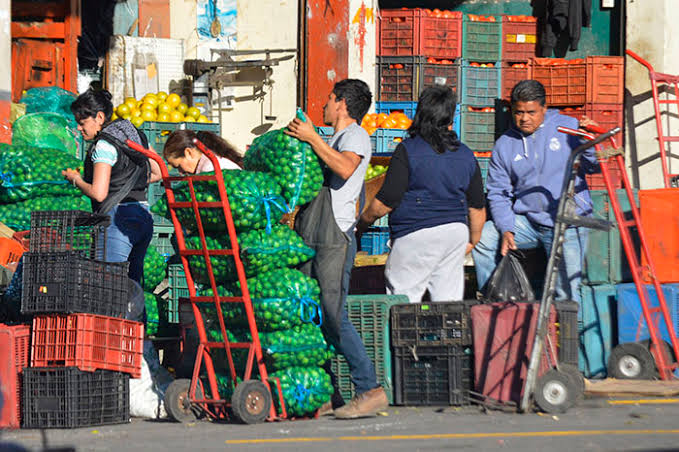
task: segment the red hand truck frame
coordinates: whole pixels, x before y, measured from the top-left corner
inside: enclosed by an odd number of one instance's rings
[[[247,424],[288,418],[279,379],[274,379],[276,386],[280,409],[278,414],[273,403],[268,373],[265,365],[252,305],[239,249],[235,227],[220,165],[214,153],[198,140],[194,138],[194,143],[211,161],[215,170],[213,175],[195,175],[171,176],[162,158],[154,152],[128,140],[126,145],[159,164],[167,196],[168,206],[175,232],[180,256],[186,276],[192,309],[200,341],[191,380],[177,379],[167,388],[165,396],[165,407],[171,417],[180,422],[191,422],[201,412],[214,419],[229,419],[228,407],[237,419]],[[208,249],[205,233],[199,209],[217,209],[222,211],[230,241],[231,249]],[[233,256],[241,289],[241,296],[219,296],[211,256]],[[222,303],[243,303],[251,336],[253,342],[229,342],[221,307]],[[230,400],[220,397],[212,357],[215,350],[225,350],[231,379],[236,386]],[[205,259],[212,295],[198,297],[188,262],[188,256],[201,256]],[[177,215],[176,209],[191,209],[194,214],[201,245],[201,249],[187,249],[183,230]],[[214,342],[208,340],[202,315],[199,306],[214,303],[223,342]],[[208,202],[197,202],[194,183],[207,181],[216,182],[220,201]],[[236,384],[238,375],[235,368],[232,353],[233,349],[248,349],[248,354],[242,382]],[[172,182],[184,182],[188,184],[191,201],[176,202]],[[204,365],[211,397],[207,397],[199,375]],[[255,362],[261,380],[251,379]]]
[[[609,131],[593,126],[587,126],[588,131],[603,134],[596,138],[592,133],[561,127],[557,128],[560,132],[584,138],[591,141],[578,147],[572,152],[566,180],[559,207],[559,214],[566,211],[562,208],[567,202],[568,195],[572,193],[576,171],[573,165],[585,150],[594,146],[619,231],[624,250],[632,273],[651,340],[651,350],[661,379],[668,380],[674,378],[673,371],[677,368],[677,364],[672,362],[664,343],[651,316],[660,312],[668,330],[675,356],[679,356],[679,344],[660,284],[655,276],[655,269],[648,249],[640,219],[640,215],[625,168],[623,154],[613,136],[619,132],[619,127]],[[541,302],[537,328],[520,408],[524,412],[528,411],[537,386],[537,373],[547,331],[548,315],[555,293],[550,289],[555,281],[560,249],[563,243],[563,237],[557,233],[557,227],[564,227],[564,223],[557,214],[552,251],[548,265],[545,288]],[[609,163],[617,164],[620,171],[623,187],[628,198],[633,217],[630,221],[625,219],[609,172]],[[643,280],[645,274],[650,275],[658,298],[658,307],[650,308],[650,297]],[[635,227],[638,233],[642,252],[646,258],[647,267],[642,266],[632,240],[632,231]],[[591,227],[597,227],[597,223],[605,223],[598,219],[578,218],[584,226],[591,222]],[[606,139],[610,139],[613,148],[603,150],[599,144]]]
[[[669,105],[674,104],[677,108],[679,114],[679,76],[656,72],[650,63],[631,50],[626,50],[627,54],[648,69],[651,84],[657,132],[657,138],[659,146],[663,176],[664,187],[669,188],[675,186],[679,177],[679,173],[669,173],[669,158],[666,143],[679,142],[679,136],[665,135],[663,131],[662,116],[661,105]],[[659,99],[659,86],[666,86],[672,91],[675,97],[674,99]]]

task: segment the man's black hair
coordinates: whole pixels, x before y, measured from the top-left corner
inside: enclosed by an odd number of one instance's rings
[[[533,80],[523,80],[516,84],[512,90],[511,95],[511,104],[513,105],[519,102],[529,102],[534,101],[538,102],[541,106],[545,106],[546,102],[546,94],[544,86],[539,81]]]
[[[97,90],[89,89],[82,94],[71,104],[70,108],[76,119],[79,122],[89,117],[95,117],[99,111],[104,113],[106,123],[110,122],[113,112],[113,106],[111,101],[112,97],[111,93],[106,90]]]
[[[355,79],[345,79],[335,84],[332,92],[334,93],[338,101],[344,99],[346,103],[348,115],[360,124],[363,118],[368,111],[372,102],[372,95],[367,84],[361,80]]]
[[[456,104],[454,94],[448,86],[433,86],[423,90],[419,97],[416,113],[413,122],[408,131],[411,136],[419,136],[432,146],[436,152],[442,153],[447,150],[454,151],[459,147],[460,142],[456,133],[449,128],[453,123]]]

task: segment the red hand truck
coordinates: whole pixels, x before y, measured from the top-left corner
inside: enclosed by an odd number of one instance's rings
[[[131,141],[126,141],[129,147],[156,161],[160,167],[168,202],[168,207],[174,227],[181,259],[186,276],[193,313],[200,341],[191,379],[176,379],[167,389],[165,395],[165,407],[170,416],[181,423],[195,420],[198,415],[204,414],[214,419],[230,419],[229,408],[236,419],[248,424],[288,418],[279,379],[275,379],[280,410],[276,411],[261,346],[243,265],[240,256],[236,232],[220,165],[214,153],[194,138],[194,143],[211,161],[215,170],[213,175],[170,176],[166,165],[158,154]],[[212,256],[233,256],[241,289],[241,296],[219,296],[211,260]],[[208,249],[205,233],[199,209],[216,209],[222,211],[232,249]],[[227,334],[221,307],[223,303],[240,303],[244,305],[252,342],[230,342]],[[201,256],[205,259],[212,292],[212,296],[197,296],[193,278],[188,263],[188,256]],[[226,353],[230,379],[236,386],[229,401],[220,396],[212,356],[222,350]],[[191,209],[194,214],[201,245],[201,249],[187,249],[183,230],[177,215],[177,209]],[[208,340],[202,315],[199,306],[214,305],[223,342],[214,342]],[[220,201],[197,202],[194,183],[209,181],[216,182]],[[241,382],[236,384],[238,373],[235,368],[232,353],[234,349],[248,349],[248,355]],[[172,187],[172,182],[187,182],[191,200],[177,203]],[[210,397],[206,395],[205,386],[199,375],[205,369]],[[253,370],[256,363],[260,379],[253,379]]]
[[[672,75],[656,72],[650,63],[631,50],[626,50],[627,54],[648,69],[651,85],[657,131],[657,138],[659,145],[664,185],[665,188],[676,186],[679,179],[679,173],[670,173],[667,151],[667,143],[679,142],[679,136],[665,135],[663,130],[661,105],[668,105],[667,110],[663,113],[675,115],[669,112],[669,107],[674,104],[679,111],[679,75]],[[668,96],[674,94],[674,99],[659,99],[660,90],[668,92]]]
[[[619,231],[625,254],[629,263],[651,340],[651,351],[661,379],[668,380],[673,378],[677,364],[673,363],[665,342],[661,340],[657,325],[653,321],[651,315],[661,313],[670,336],[675,356],[679,356],[679,341],[676,336],[669,311],[649,253],[640,219],[640,215],[625,168],[623,153],[612,136],[621,130],[617,128],[607,132],[599,127],[589,126],[587,130],[603,134],[596,138],[592,133],[561,127],[557,128],[561,132],[591,140],[572,151],[555,224],[554,239],[548,265],[544,291],[541,302],[537,328],[520,408],[524,412],[528,411],[534,396],[536,401],[545,400],[555,402],[568,399],[564,394],[565,385],[559,385],[557,381],[544,381],[543,376],[538,380],[537,375],[540,359],[546,336],[549,310],[554,298],[554,286],[563,243],[566,224],[573,224],[596,228],[606,228],[605,221],[597,219],[574,216],[574,210],[567,207],[570,202],[573,206],[574,185],[577,169],[575,164],[586,149],[594,146]],[[626,220],[624,216],[612,182],[609,165],[616,165],[620,171],[623,186],[632,210],[632,220]],[[658,298],[658,308],[650,308],[650,296],[643,282],[644,275],[650,275]],[[640,239],[641,251],[646,258],[647,267],[642,266],[632,240],[632,229],[637,230]],[[613,147],[603,150],[599,143],[609,138]],[[623,365],[632,363],[636,355],[631,353],[628,360],[622,360]],[[638,351],[648,353],[647,348],[641,344],[635,344]]]

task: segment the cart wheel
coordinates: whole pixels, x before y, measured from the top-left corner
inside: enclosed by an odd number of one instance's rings
[[[236,418],[245,424],[252,424],[264,421],[268,416],[272,401],[271,394],[265,385],[260,380],[248,380],[238,384],[235,389],[231,398],[231,407]]]
[[[626,343],[616,346],[612,351],[608,363],[608,373],[610,377],[620,379],[632,379],[649,380],[654,379],[656,372],[655,363],[654,359],[647,346],[640,343]]]
[[[194,421],[198,418],[197,412],[197,408],[192,406],[189,399],[189,393],[191,380],[187,379],[177,379],[170,384],[167,389],[164,396],[164,402],[166,410],[172,419],[182,423],[186,423]],[[196,389],[196,396],[202,399],[202,391],[199,384]]]
[[[562,372],[567,374],[572,379],[575,384],[575,387],[577,391],[576,400],[580,399],[584,395],[585,387],[585,381],[584,377],[580,371],[575,365],[569,364],[559,364],[559,370]]]
[[[579,391],[573,378],[569,374],[552,369],[548,371],[537,380],[534,395],[535,402],[542,411],[552,414],[557,413],[564,413],[574,404]]]

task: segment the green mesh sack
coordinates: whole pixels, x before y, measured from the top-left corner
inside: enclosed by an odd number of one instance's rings
[[[256,321],[260,331],[273,331],[287,329],[307,323],[322,325],[322,312],[320,304],[320,289],[316,280],[294,269],[277,269],[248,279],[247,281]],[[240,304],[228,305],[224,312],[224,316],[228,321],[228,325],[241,326],[247,325],[244,306]],[[239,284],[234,284],[232,291],[236,294],[240,293]]]
[[[157,299],[155,295],[151,293],[145,292],[144,295],[145,304],[147,320],[146,321],[146,334],[150,336],[154,336],[158,333],[159,323],[160,323]]]
[[[165,278],[167,266],[167,256],[164,256],[159,253],[154,246],[149,246],[147,249],[143,265],[143,289],[149,292],[153,292],[156,288]]]
[[[309,144],[301,141],[284,133],[285,129],[280,129],[267,132],[254,140],[244,157],[244,166],[246,170],[270,172],[283,189],[283,195],[291,209],[311,201],[319,192],[323,184],[323,171],[318,157]]]
[[[25,104],[27,113],[34,113],[53,112],[63,117],[68,121],[70,126],[75,129],[77,124],[70,108],[71,104],[76,100],[77,95],[62,88],[61,87],[42,87],[32,88],[26,91],[20,100],[20,103]]]
[[[83,210],[87,211],[91,210],[91,201],[86,196],[70,197],[49,197],[47,196],[10,204],[0,204],[0,222],[17,231],[21,231],[30,229],[30,219],[32,211],[53,210],[57,208],[61,210]]]
[[[223,170],[222,172],[235,226],[238,231],[256,229],[271,228],[271,225],[279,222],[283,214],[290,211],[281,195],[281,188],[275,180],[269,174],[258,172],[235,170]],[[226,234],[227,231],[223,212],[219,209],[200,209],[201,219],[204,229],[212,235]],[[197,201],[218,202],[220,199],[215,181],[196,181],[194,184]],[[193,210],[184,208],[176,210],[180,222],[184,228],[193,231],[197,229]],[[187,182],[178,182],[173,185],[176,202],[190,201],[190,194]],[[158,215],[170,218],[166,197],[162,197],[150,210]],[[200,175],[209,175],[215,173],[204,173]]]
[[[303,240],[297,233],[286,226],[278,224],[272,226],[270,232],[260,229],[245,232],[238,234],[241,258],[246,275],[249,277],[279,268],[294,267],[311,259],[315,254],[314,250],[306,246]],[[238,280],[234,258],[230,256],[211,256],[211,261],[218,286]],[[189,263],[194,281],[203,284],[209,284],[206,262],[204,256],[188,256]],[[230,242],[225,234],[217,238],[205,237],[209,249],[230,249]],[[200,237],[192,236],[186,240],[187,249],[202,249]]]
[[[55,113],[32,113],[20,117],[13,123],[12,143],[16,145],[32,146],[33,147],[51,149],[57,149],[71,156],[75,157],[79,155],[80,151],[80,135],[77,129],[70,127],[67,119]]]
[[[274,372],[269,374],[270,378],[279,378],[280,380],[283,397],[288,415],[295,416],[303,416],[312,414],[325,403],[329,401],[334,391],[330,377],[322,368],[314,367],[292,367],[280,371]],[[278,396],[273,398],[275,405],[279,405]],[[272,379],[272,387],[276,386]]]
[[[32,146],[0,144],[0,203],[11,203],[46,196],[67,196],[80,197],[82,193],[62,176],[61,171],[67,168],[77,168],[82,165],[81,161],[57,149],[37,148]]]

